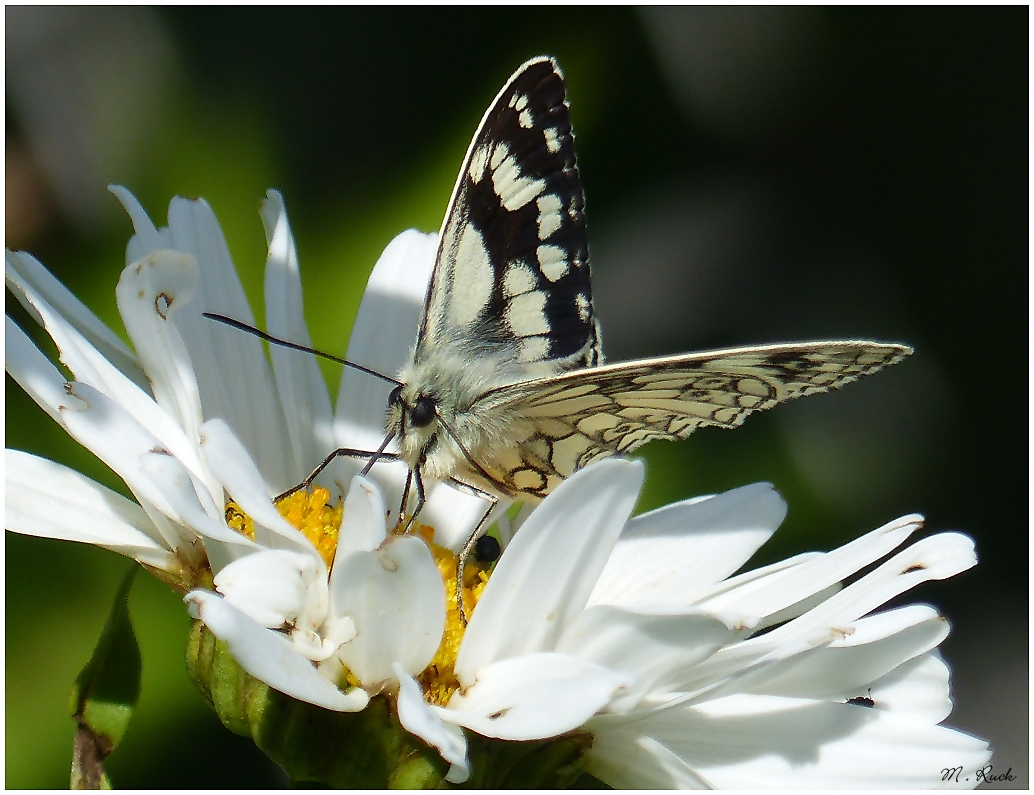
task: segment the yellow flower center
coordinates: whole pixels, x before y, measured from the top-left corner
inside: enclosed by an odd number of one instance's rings
[[[329,569],[333,562],[337,546],[339,532],[343,517],[343,505],[340,500],[335,507],[330,507],[328,503],[330,496],[326,489],[317,486],[310,494],[305,491],[298,491],[280,500],[276,505],[279,512],[286,521],[301,532],[316,548]]]
[[[288,523],[303,534],[314,545],[329,569],[335,556],[339,532],[343,517],[343,506],[340,499],[335,507],[328,505],[330,497],[329,491],[318,486],[310,492],[298,491],[276,502],[277,510]],[[225,505],[225,516],[228,527],[251,539],[255,540],[253,520],[231,499]]]
[[[425,525],[420,525],[412,532],[425,540],[434,558],[445,587],[446,597],[446,621],[442,639],[437,652],[428,666],[417,678],[422,686],[425,700],[429,703],[445,706],[460,685],[454,674],[454,667],[465,629],[457,602],[456,582],[457,572],[457,559],[454,552],[433,542],[434,529]],[[483,564],[471,558],[464,569],[463,602],[467,615],[471,615],[490,577],[491,564]]]
[[[430,664],[417,678],[421,684],[426,702],[444,706],[460,686],[454,674],[455,663],[465,629],[460,613],[456,593],[457,559],[455,553],[434,543],[434,529],[427,525],[416,525],[409,533],[423,539],[431,552],[443,581],[446,597],[446,621],[441,643]],[[328,504],[330,496],[326,489],[318,487],[310,491],[298,491],[277,502],[277,510],[286,521],[301,532],[315,547],[329,568],[333,564],[344,510],[341,501],[333,508]],[[471,558],[464,569],[463,604],[468,616],[472,614],[490,576],[492,564],[483,564]],[[231,499],[225,506],[226,523],[232,529],[254,541],[254,521]],[[346,670],[342,680],[352,686],[362,686],[350,671]]]

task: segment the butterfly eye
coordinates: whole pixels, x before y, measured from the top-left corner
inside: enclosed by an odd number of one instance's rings
[[[418,399],[410,412],[410,420],[414,427],[420,428],[425,427],[431,423],[435,416],[435,403],[432,397],[423,396]]]
[[[483,563],[489,563],[493,562],[499,558],[501,554],[501,547],[499,542],[495,537],[488,535],[484,535],[475,543],[474,554],[477,561]]]
[[[403,384],[399,384],[391,390],[389,394],[387,403],[389,408],[398,401],[403,388]]]

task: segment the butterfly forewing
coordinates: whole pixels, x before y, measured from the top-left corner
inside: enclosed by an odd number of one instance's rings
[[[798,397],[828,391],[900,361],[912,351],[905,346],[847,341],[762,346],[673,356],[585,369],[499,388],[484,396],[499,404],[499,409],[527,419],[528,435],[508,455],[498,457],[494,469],[511,490],[544,497],[559,481],[596,459],[629,452],[651,440],[684,438],[701,426],[737,427],[752,413]]]
[[[519,68],[489,106],[468,149],[442,226],[438,251],[412,362],[398,376],[403,385],[388,421],[389,433],[398,435],[402,457],[417,472],[521,499],[542,498],[572,473],[599,458],[630,452],[650,440],[684,438],[700,426],[736,427],[751,413],[790,399],[835,388],[897,361],[910,352],[907,347],[858,341],[787,344],[698,353],[603,366],[592,302],[583,199],[562,75],[552,59],[538,57]],[[424,423],[415,411],[424,401],[435,407],[436,426]]]
[[[599,363],[597,326],[593,313],[582,194],[562,75],[551,58],[529,61],[514,74],[488,109],[468,149],[442,229],[438,253],[416,351],[417,362],[430,360],[445,345],[474,357],[498,354],[522,364],[553,363],[552,371]]]

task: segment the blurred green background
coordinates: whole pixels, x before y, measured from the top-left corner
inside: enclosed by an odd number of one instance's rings
[[[565,71],[586,197],[597,306],[610,359],[750,343],[846,337],[904,341],[917,350],[904,364],[834,395],[813,397],[754,418],[734,433],[706,428],[684,443],[647,446],[648,484],[639,509],[764,479],[775,483],[791,506],[783,528],[755,559],[759,564],[805,549],[829,549],[904,513],[923,512],[929,531],[960,529],[977,539],[978,568],[897,600],[934,602],[953,621],[953,634],[941,647],[954,672],[955,711],[946,723],[991,740],[996,773],[1011,767],[1017,787],[1028,783],[1027,315],[1028,13],[1026,9],[466,9],[87,8],[6,8],[6,246],[33,252],[104,320],[121,331],[113,296],[131,226],[104,186],[115,181],[130,187],[159,224],[173,195],[205,196],[217,213],[260,323],[264,243],[257,207],[268,186],[283,191],[295,231],[315,346],[342,354],[368,272],[385,244],[403,228],[437,229],[468,139],[487,103],[516,66],[533,55],[554,53]],[[6,534],[6,786],[67,787],[73,725],[65,710],[71,683],[91,652],[127,562],[102,550]],[[179,598],[149,577],[139,577],[130,601],[144,660],[143,696],[126,739],[108,763],[116,787],[282,787],[283,775],[245,740],[223,730],[186,678],[182,656],[188,620]],[[6,445],[60,460],[125,493],[118,479],[72,442],[7,378]],[[32,325],[13,299],[6,308],[24,328]]]

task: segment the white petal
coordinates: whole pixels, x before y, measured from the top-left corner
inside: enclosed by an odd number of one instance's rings
[[[315,356],[270,344],[269,351],[272,359],[276,386],[285,415],[290,442],[300,469],[295,475],[298,481],[309,474],[335,447],[333,433],[333,415],[329,394]],[[282,197],[277,191],[269,190],[261,209],[268,247],[264,290],[266,309],[266,329],[271,335],[309,347],[311,342],[304,316],[302,289],[295,246]]]
[[[5,526],[8,530],[28,535],[95,544],[131,557],[150,566],[175,574],[181,573],[183,568],[176,556],[168,550],[156,529],[140,506],[73,470],[42,458],[16,450],[5,450]]]
[[[127,265],[143,258],[157,250],[171,248],[171,240],[168,229],[157,230],[145,211],[133,194],[124,187],[119,185],[109,185],[107,189],[117,197],[130,217],[134,227],[135,234],[127,244],[126,257]]]
[[[263,626],[272,628],[296,624],[315,629],[322,624],[327,609],[327,587],[320,570],[310,556],[283,550],[262,550],[235,561],[220,571],[214,578],[214,585],[228,602]]]
[[[353,480],[344,505],[343,519],[335,556],[335,562],[357,551],[369,552],[374,550],[383,542],[387,535],[385,506],[379,491],[375,484],[366,478],[356,476]]]
[[[389,243],[371,273],[351,334],[347,354],[348,360],[392,377],[408,362],[415,339],[437,247],[437,235],[427,235],[408,229]],[[377,446],[383,438],[386,399],[389,387],[378,379],[347,367],[343,370],[338,395],[335,422],[339,447]]]
[[[877,708],[894,712],[910,719],[934,724],[939,723],[950,715],[953,705],[949,692],[950,670],[936,652],[931,652],[904,663],[883,677],[873,682],[871,692]]]
[[[871,597],[859,606],[857,597],[842,601],[843,592],[831,596],[808,612],[776,629],[722,649],[691,671],[677,689],[687,693],[690,700],[753,689],[767,693],[773,687],[778,692],[824,698],[838,695],[844,698],[858,695],[857,688],[864,686],[897,664],[933,647],[943,638],[946,629],[931,610],[915,606],[859,620],[859,613],[878,607],[871,577],[881,570],[893,572],[882,567],[849,587],[855,589],[862,584],[863,596]],[[903,581],[899,578],[891,583],[901,588]],[[868,649],[862,648],[867,644],[877,644]]]
[[[126,250],[131,262],[150,257],[162,249],[171,249],[193,257],[199,264],[199,290],[197,298],[184,307],[183,297],[172,320],[187,352],[206,415],[224,417],[258,461],[265,475],[280,489],[293,484],[294,467],[288,464],[290,447],[282,412],[274,390],[272,376],[259,339],[200,317],[201,311],[216,311],[250,324],[254,322],[217,222],[206,202],[174,199],[170,205],[170,228],[157,230],[133,196],[122,187],[110,186],[132,217],[136,233]],[[196,437],[196,429],[187,428],[189,436]],[[176,360],[183,354],[176,348]]]
[[[437,749],[445,760],[449,762],[452,766],[446,778],[450,783],[461,783],[469,779],[469,764],[466,751],[466,741],[462,730],[459,726],[446,722],[424,702],[419,684],[397,663],[393,666],[393,671],[400,684],[397,706],[399,721],[406,730]]]
[[[202,479],[212,491],[221,493],[221,489],[203,466],[197,454],[196,437],[189,438],[175,417],[158,405],[150,393],[151,388],[139,367],[134,365],[145,385],[143,389],[116,367],[28,284],[9,269],[7,279],[10,288],[35,310],[37,316],[60,350],[61,360],[73,373],[77,381],[88,384],[114,400],[157,437],[163,445]]]
[[[85,384],[75,383],[67,387],[70,396],[78,400],[65,400],[70,406],[60,408],[62,423],[73,437],[97,456],[123,479],[146,511],[149,505],[158,507],[160,514],[149,511],[148,515],[161,534],[169,548],[176,551],[185,560],[191,560],[194,536],[178,525],[180,518],[164,498],[161,491],[141,467],[141,458],[153,451],[163,451],[159,441],[110,399]],[[187,471],[183,469],[184,476],[189,479]]]
[[[486,665],[505,658],[552,650],[559,636],[583,607],[636,501],[643,477],[643,468],[640,462],[608,459],[586,467],[566,480],[537,508],[499,560],[468,625],[454,669],[461,684],[469,685]]]
[[[86,409],[86,404],[66,391],[66,379],[50,361],[39,350],[21,328],[5,315],[5,369],[25,392],[57,422],[63,426],[62,407],[73,407],[80,411]]]
[[[254,320],[217,220],[207,202],[174,198],[169,206],[169,233],[173,249],[195,256],[200,268],[200,285],[197,299],[174,319],[193,361],[205,416],[223,418],[248,450],[265,478],[278,492],[298,482],[299,463],[294,462],[284,416],[270,367],[260,340],[254,336],[201,317],[201,311],[217,312],[254,326]]]
[[[371,273],[350,337],[346,359],[393,378],[409,360],[415,340],[437,247],[437,235],[426,235],[410,229],[397,236],[385,249]],[[384,439],[385,410],[390,384],[346,366],[342,371],[335,411],[335,435],[338,447],[374,451]],[[389,504],[396,504],[405,479],[405,467],[379,465],[370,473],[382,488]],[[351,479],[365,464],[361,461],[340,460],[336,465],[335,478],[345,492]]]
[[[674,683],[672,689],[683,693],[675,701],[695,703],[741,692],[771,693],[811,698],[847,699],[862,694],[869,683],[895,666],[936,646],[947,632],[943,621],[929,608],[915,605],[854,621],[837,622],[836,627],[821,623],[819,628],[805,626],[801,631],[788,636],[775,631],[729,645],[687,672],[683,681]]]
[[[122,272],[116,291],[119,308],[127,330],[136,347],[151,384],[156,402],[177,420],[188,439],[197,439],[202,420],[202,408],[191,358],[176,326],[171,321],[195,296],[199,280],[198,265],[193,257],[166,250],[160,250],[129,266]]]
[[[385,510],[379,491],[372,482],[356,475],[344,505],[343,519],[330,575],[330,616],[343,616],[343,608],[339,601],[348,598],[350,585],[343,561],[353,553],[374,551],[386,539]],[[350,636],[341,638],[341,642],[351,640],[356,634],[353,622]]]
[[[759,788],[942,788],[942,769],[962,765],[972,779],[974,769],[982,766],[990,756],[986,743],[953,730],[904,719],[884,710],[858,708],[851,705],[743,695],[691,708],[684,706],[661,711],[634,725],[616,731],[631,741],[645,733],[669,748],[693,769],[709,786],[736,789]]]
[[[357,687],[344,694],[317,672],[310,661],[299,654],[285,637],[261,626],[213,593],[195,590],[184,598],[192,617],[200,618],[218,638],[226,642],[232,656],[244,670],[277,690],[297,699],[336,711],[352,712],[362,710],[370,700],[365,692]]]
[[[682,673],[738,637],[733,627],[717,617],[700,614],[643,614],[608,606],[597,606],[583,611],[564,632],[557,644],[556,651],[588,660],[609,670],[626,674],[632,684],[609,706],[612,711],[621,712],[631,708],[654,688],[667,693],[672,688],[664,686],[678,681]]]
[[[453,696],[447,708],[435,708],[443,719],[469,728],[484,736],[512,740],[531,740],[552,737],[578,728],[607,703],[629,681],[626,677],[581,659],[554,653],[541,653],[498,661],[478,671],[477,680],[473,686]]]
[[[188,471],[173,458],[160,453],[148,452],[140,458],[140,469],[148,478],[152,486],[161,496],[161,503],[171,514],[201,537],[213,573],[217,573],[232,561],[256,551],[259,547],[251,540],[227,527],[222,520],[213,518],[211,511],[205,509],[203,498],[208,494],[196,487]]]
[[[353,639],[357,634],[354,622],[350,617],[346,616],[328,619],[324,624],[321,630],[321,634],[334,652],[340,645]]]
[[[821,557],[826,553],[816,552],[809,552],[796,555],[769,565],[749,570],[706,588],[694,595],[693,604],[698,605],[717,595],[745,588],[751,589],[763,586],[759,581],[765,578],[776,578],[788,576],[792,569],[808,561]]]
[[[862,619],[855,623],[852,634],[827,646],[816,648],[769,666],[752,677],[749,683],[741,682],[732,684],[749,692],[817,699],[829,698],[845,700],[858,695],[865,695],[866,687],[884,675],[888,675],[904,663],[935,648],[948,634],[948,623],[928,606],[912,605]]]
[[[313,545],[300,532],[282,518],[270,499],[271,492],[246,450],[223,420],[215,419],[205,423],[201,430],[201,449],[211,470],[222,483],[229,494],[255,522],[256,541],[266,547],[287,548],[309,555],[323,564]]]
[[[137,384],[146,387],[147,381],[134,354],[127,349],[126,344],[55,278],[45,267],[26,252],[7,252],[5,257],[8,276],[16,274],[20,281],[35,292],[61,315],[84,338],[123,373]],[[14,295],[25,305],[17,290]],[[33,309],[27,306],[31,314],[36,315]]]
[[[943,533],[922,539],[899,553],[876,569],[850,585],[809,612],[773,630],[764,636],[746,641],[743,645],[758,643],[764,645],[793,643],[799,641],[817,644],[823,642],[822,636],[828,636],[828,642],[846,634],[844,628],[896,596],[923,582],[950,577],[975,565],[976,561],[972,539],[957,533]]]
[[[410,674],[418,674],[427,666],[439,646],[445,623],[445,595],[444,586],[432,556],[423,541],[415,537],[396,537],[388,540],[379,550],[371,552],[355,552],[339,562],[340,575],[335,578],[333,600],[335,615],[349,615],[355,623],[356,637],[337,650],[339,657],[366,687],[373,688],[394,679],[392,664],[397,662]]]
[[[769,483],[757,483],[706,499],[673,504],[632,519],[622,533],[589,601],[589,605],[608,604],[629,607],[653,604],[689,604],[703,588],[721,581],[738,569],[772,534],[785,516],[786,504]]]
[[[635,734],[631,729],[619,732],[607,731],[594,733],[593,743],[588,755],[587,772],[616,789],[709,789],[708,785],[697,776],[690,767],[667,748],[649,736]]]
[[[701,602],[701,607],[715,610],[741,612],[753,615],[766,616],[784,609],[845,579],[902,544],[922,524],[922,517],[911,515],[893,521],[832,551],[796,567],[785,576],[765,582],[756,582],[747,587],[729,591]]]

